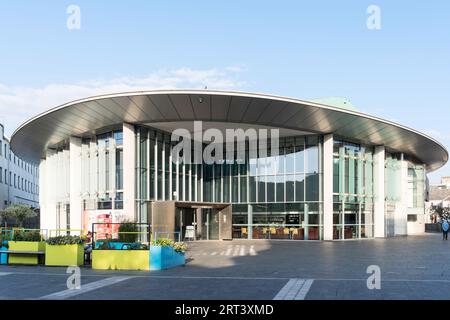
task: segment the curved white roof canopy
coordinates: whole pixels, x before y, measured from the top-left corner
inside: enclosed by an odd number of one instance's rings
[[[54,146],[72,136],[84,136],[94,134],[99,129],[124,122],[145,124],[195,120],[240,123],[261,126],[277,127],[321,134],[331,133],[346,138],[374,145],[385,145],[387,149],[396,152],[403,152],[413,156],[426,165],[429,171],[435,170],[443,166],[448,160],[448,152],[438,141],[415,130],[395,123],[352,110],[339,108],[318,103],[283,97],[261,94],[203,90],[156,90],[122,93],[92,97],[71,102],[52,109],[33,118],[21,125],[14,133],[11,139],[11,146],[16,155],[29,162],[38,163],[45,154],[45,150]]]

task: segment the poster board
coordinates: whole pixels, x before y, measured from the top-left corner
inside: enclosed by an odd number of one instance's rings
[[[186,238],[190,239],[194,239],[195,237],[195,227],[193,226],[186,226],[185,236],[185,240]]]

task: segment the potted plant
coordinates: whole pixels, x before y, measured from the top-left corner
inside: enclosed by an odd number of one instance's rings
[[[26,254],[20,253],[16,254],[12,253],[9,253],[9,258],[8,260],[9,264],[28,264],[37,265],[39,262],[39,256],[38,252],[45,252],[45,242],[44,242],[41,234],[37,231],[16,231],[13,235],[13,240],[7,243],[9,251],[30,252],[30,254]],[[36,254],[32,254],[32,252],[36,252]]]
[[[95,249],[102,247],[103,250],[112,249],[121,250],[123,246],[127,244],[136,243],[138,234],[139,234],[137,224],[127,220],[119,224],[118,233],[118,239],[111,239],[113,238],[103,239],[95,242]]]
[[[110,243],[118,243],[113,241],[106,241],[100,246],[96,247],[96,249],[92,250],[92,269],[111,270],[149,270],[149,266],[150,254],[148,245],[140,243],[129,243],[123,244],[119,249]]]
[[[64,236],[58,236],[49,238],[46,242],[45,251],[46,252],[45,259],[45,266],[78,266],[84,264],[84,245],[85,239],[79,236],[66,235]]]
[[[159,270],[171,268],[178,266],[185,265],[185,253],[187,249],[187,245],[182,242],[174,242],[173,240],[165,238],[161,238],[156,240],[150,248],[150,270]]]
[[[9,247],[8,242],[2,233],[0,236],[0,250],[3,251],[7,251]],[[6,265],[8,262],[8,254],[6,253],[0,253],[0,265]]]
[[[109,239],[97,241],[95,243],[94,250],[92,250],[92,269],[113,270],[149,270],[149,266],[150,254],[148,245],[142,243],[138,241],[138,235],[143,233],[139,231],[138,224],[124,220],[120,225],[118,229],[118,239]]]

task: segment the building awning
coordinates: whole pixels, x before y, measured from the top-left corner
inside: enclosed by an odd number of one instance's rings
[[[438,141],[422,133],[402,125],[353,110],[340,108],[319,103],[263,94],[202,90],[157,90],[132,92],[97,96],[71,102],[49,110],[27,121],[16,130],[11,139],[11,146],[15,154],[27,161],[37,164],[45,154],[46,149],[54,147],[71,136],[83,137],[94,134],[103,128],[124,122],[139,124],[146,124],[196,120],[276,127],[319,134],[332,133],[340,137],[356,140],[362,143],[374,145],[384,145],[389,151],[406,153],[416,158],[426,165],[428,171],[433,171],[443,166],[448,160],[448,152]]]

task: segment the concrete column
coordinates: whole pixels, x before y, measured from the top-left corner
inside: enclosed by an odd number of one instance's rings
[[[71,137],[70,140],[70,170],[69,176],[70,190],[70,229],[82,229],[82,209],[81,186],[81,163],[82,165],[81,156],[81,138]]]
[[[40,227],[44,229],[48,228],[49,223],[48,220],[48,210],[46,210],[46,194],[47,190],[46,183],[46,159],[42,159],[40,160],[39,169],[39,174],[40,178],[39,185],[39,192],[40,214]]]
[[[304,206],[304,240],[309,240],[309,207],[308,203],[305,203]],[[325,239],[328,240],[333,240],[331,239]],[[326,225],[329,226],[329,225],[330,224]]]
[[[116,166],[115,168],[116,162],[116,147],[115,142],[114,140],[114,145],[110,147],[109,158],[109,190],[113,191],[111,195],[114,199],[115,196],[116,186],[116,180],[115,182],[116,174],[115,175]]]
[[[408,188],[408,162],[404,158],[404,154],[401,154],[401,165],[399,181],[400,191],[400,198],[398,203],[397,203],[394,217],[395,235],[407,235],[407,225],[408,203],[408,197],[409,193]]]
[[[251,240],[253,239],[253,205],[248,205],[248,239]],[[232,196],[230,193],[230,197]]]
[[[88,161],[90,162],[89,167],[90,172],[89,177],[89,189],[90,199],[97,201],[98,191],[97,175],[98,161],[98,154],[97,145],[95,141],[91,141],[89,145],[89,157]]]
[[[205,237],[205,236],[203,233],[203,227],[202,214],[202,210],[201,208],[197,208],[195,209],[196,219],[196,224],[197,222],[196,229],[196,239],[200,239],[201,237],[202,241]]]
[[[153,156],[154,154],[154,159],[149,160],[154,162],[154,194],[153,196],[156,201],[158,198],[158,188],[162,188],[160,187],[162,186],[158,185],[158,165],[159,167],[158,158],[158,151],[159,153],[158,146],[158,138],[156,138],[154,146],[154,151]],[[148,180],[148,185],[150,182],[150,180]],[[150,170],[150,167],[148,167],[148,170]],[[178,174],[177,176],[177,182],[178,180]],[[176,199],[179,200],[179,198]]]
[[[230,205],[219,211],[219,239],[222,240],[231,240],[232,238],[232,206]]]
[[[135,133],[133,124],[123,123],[123,157],[124,161],[123,165],[124,201],[124,218],[135,222],[137,218],[135,214],[136,184],[135,186],[136,177],[136,173],[135,169],[136,165]]]
[[[56,204],[55,177],[56,165],[55,156],[55,151],[51,150],[47,150],[45,159],[41,160],[39,167],[39,175],[40,179],[39,186],[40,215],[40,228],[48,230],[57,229],[56,222]]]
[[[323,152],[323,228],[323,232],[324,240],[333,240],[333,135],[329,134],[324,137]]]
[[[169,184],[169,198],[165,200],[172,200],[175,198],[174,195],[174,189],[176,188],[176,184],[174,187],[173,182],[173,160],[171,152],[170,151],[169,160],[169,164],[170,162],[169,169],[169,181],[166,182]]]
[[[106,156],[106,147],[102,146],[101,147],[97,145],[98,149],[98,191],[97,189],[100,198],[101,198],[105,197],[106,193],[106,166],[105,162]]]
[[[62,179],[62,184],[63,182],[62,189],[64,193],[63,192],[63,197],[68,201],[69,201],[70,195],[70,150],[65,149],[62,153],[61,158],[62,172],[64,179]]]
[[[151,167],[151,162],[154,162],[154,159],[150,159],[151,152],[150,147],[151,149],[150,138],[150,130],[147,131],[146,142],[146,169],[147,167],[146,174],[147,183],[146,190],[146,195],[145,195],[147,200],[149,200],[154,196],[150,193],[151,187],[150,189],[151,174],[150,165]],[[138,146],[137,144],[137,148],[139,151],[141,147],[139,142]],[[139,187],[141,185],[141,181],[139,180],[138,179],[139,183]],[[139,179],[142,177],[136,177]],[[142,140],[137,140],[140,141]]]
[[[374,225],[374,236],[382,238],[385,237],[385,146],[375,146],[374,161]]]

